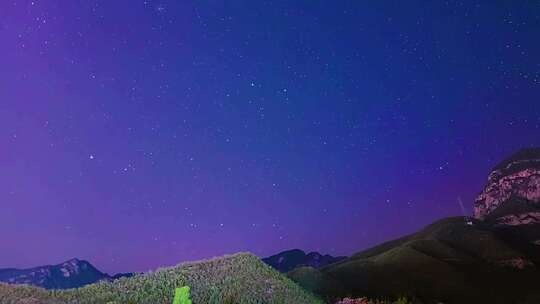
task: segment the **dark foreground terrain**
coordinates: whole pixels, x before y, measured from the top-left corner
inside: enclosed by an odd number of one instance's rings
[[[525,242],[519,243],[514,240],[510,243],[504,240],[505,234],[475,220],[473,225],[466,224],[461,216],[439,221],[412,235],[360,252],[345,260],[318,270],[313,268],[299,268],[290,272],[289,276],[307,289],[319,294],[326,299],[335,299],[350,295],[378,298],[406,295],[428,302],[461,303],[540,303],[540,291],[537,284],[540,273],[535,266],[539,261],[539,250]]]

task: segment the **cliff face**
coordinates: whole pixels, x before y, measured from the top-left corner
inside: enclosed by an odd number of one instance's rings
[[[540,148],[525,149],[517,153],[494,168],[489,176],[487,185],[484,190],[475,201],[474,212],[474,218],[482,220],[488,220],[503,225],[515,226],[535,224],[540,224]]]

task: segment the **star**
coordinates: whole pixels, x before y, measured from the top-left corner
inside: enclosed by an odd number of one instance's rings
[[[156,7],[156,11],[160,13],[164,13],[166,10],[165,6],[161,5],[159,5]]]

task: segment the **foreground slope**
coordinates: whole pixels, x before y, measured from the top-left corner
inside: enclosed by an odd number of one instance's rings
[[[132,304],[168,304],[172,303],[175,288],[187,285],[191,287],[193,303],[290,303],[321,303],[318,299],[305,291],[293,282],[252,255],[243,253],[201,262],[185,263],[172,268],[161,269],[155,272],[142,275],[137,275],[131,278],[123,278],[113,282],[101,282],[76,289],[61,291],[48,291],[38,288],[26,286],[14,286],[0,285],[0,298],[3,304],[25,303],[30,304],[101,304],[110,302]]]
[[[427,302],[462,303],[529,303],[539,303],[540,295],[536,282],[540,275],[535,265],[539,257],[532,251],[522,250],[524,244],[510,243],[503,238],[497,229],[480,221],[474,221],[471,226],[461,217],[442,219],[412,235],[360,252],[345,260],[318,270],[290,272],[289,276],[303,286],[327,299],[338,298],[347,295],[381,297],[395,297],[403,295],[415,296]]]

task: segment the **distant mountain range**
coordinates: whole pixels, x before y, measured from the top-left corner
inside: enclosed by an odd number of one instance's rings
[[[118,274],[111,276],[96,269],[93,265],[86,261],[77,259],[72,259],[57,265],[51,265],[36,267],[28,269],[16,269],[12,268],[4,269],[0,269],[0,282],[12,284],[24,284],[31,285],[48,289],[64,289],[75,288],[105,280],[110,281],[118,279],[122,277],[129,277],[134,274],[128,273]]]
[[[315,268],[318,268],[326,266],[330,264],[338,262],[347,258],[348,257],[335,257],[328,255],[322,255],[317,252],[312,252],[307,254],[303,251],[298,249],[294,249],[279,253],[275,255],[262,259],[265,263],[271,266],[280,272],[285,273],[290,271],[299,267],[307,266]]]

